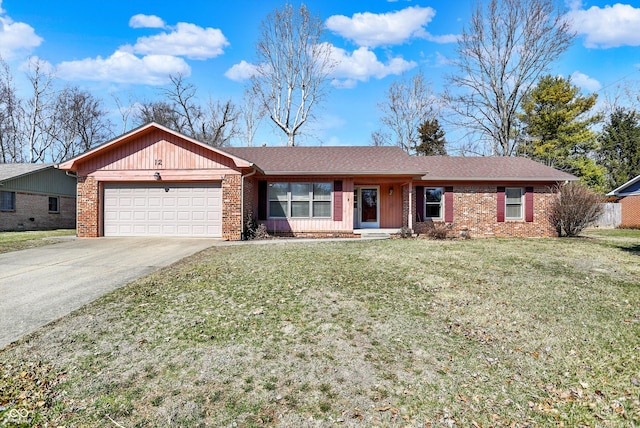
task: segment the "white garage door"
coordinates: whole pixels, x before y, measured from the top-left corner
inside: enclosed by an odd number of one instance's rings
[[[104,236],[159,236],[222,237],[222,200],[220,183],[187,184],[175,183],[159,183],[119,184],[104,184]]]

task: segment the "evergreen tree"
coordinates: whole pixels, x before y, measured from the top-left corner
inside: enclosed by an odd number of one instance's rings
[[[608,183],[611,189],[616,188],[640,174],[640,116],[636,111],[617,108],[610,115],[598,140],[600,146],[598,152],[598,163],[608,171]]]
[[[443,156],[447,155],[445,146],[446,142],[445,137],[445,132],[441,127],[437,119],[433,118],[434,119],[428,119],[421,124],[418,129],[420,142],[416,147],[416,154],[422,156]]]
[[[519,118],[523,126],[524,137],[518,149],[518,153],[550,166],[569,172],[581,178],[582,182],[600,193],[606,189],[604,169],[597,165],[592,157],[597,144],[596,136],[590,127],[600,119],[597,115],[588,115],[596,102],[597,95],[584,96],[580,94],[579,88],[563,77],[547,75],[541,78],[536,87],[525,96]]]

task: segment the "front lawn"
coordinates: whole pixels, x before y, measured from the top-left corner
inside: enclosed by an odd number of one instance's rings
[[[3,253],[15,251],[42,246],[51,244],[56,242],[55,240],[45,239],[64,236],[74,236],[76,232],[75,229],[57,229],[59,230],[35,231],[7,232],[0,232],[0,253]]]
[[[33,425],[94,427],[177,426],[425,426],[464,427],[593,426],[624,427],[640,424],[640,240],[614,240],[602,236],[572,239],[480,239],[464,241],[402,240],[252,245],[214,247],[120,289],[0,351],[0,421]]]

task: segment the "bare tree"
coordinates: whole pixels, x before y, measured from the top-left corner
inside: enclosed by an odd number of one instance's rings
[[[459,73],[449,76],[449,88],[457,88],[462,92],[454,93],[451,89],[446,93],[451,107],[462,118],[459,124],[480,134],[490,145],[492,154],[506,156],[514,155],[517,143],[515,137],[517,114],[522,98],[537,81],[541,75],[570,45],[575,35],[570,29],[570,25],[556,8],[553,0],[489,0],[486,10],[481,2],[474,11],[469,27],[464,29],[458,43],[458,58],[455,62]]]
[[[139,123],[147,123],[153,121],[203,142],[216,147],[227,145],[239,132],[238,128],[239,114],[237,107],[229,100],[222,102],[210,99],[208,103],[204,108],[198,103],[196,86],[185,81],[182,75],[170,76],[171,83],[169,87],[162,89],[161,94],[166,101],[157,101],[142,103],[134,116]]]
[[[256,75],[252,78],[251,89],[263,105],[270,118],[288,137],[288,146],[295,146],[295,138],[300,132],[300,128],[313,117],[313,110],[326,94],[328,86],[328,76],[335,67],[335,63],[331,56],[331,45],[321,42],[324,27],[322,20],[317,16],[312,15],[303,3],[297,11],[288,3],[281,9],[276,9],[262,21],[260,38],[257,44],[257,57],[259,64]]]
[[[243,128],[242,133],[247,146],[253,146],[255,135],[260,124],[265,115],[265,111],[263,105],[257,102],[255,95],[250,91],[245,91],[243,98],[243,105],[240,114],[243,124]]]
[[[112,136],[111,125],[106,112],[103,108],[101,100],[95,97],[90,93],[77,87],[66,87],[57,94],[48,126],[46,127],[50,140],[54,142],[50,147],[50,158],[55,162],[59,162],[77,155],[92,148]]]
[[[13,80],[13,76],[6,62],[0,57],[0,163],[24,162],[22,133],[20,127],[22,116],[22,104],[20,99],[17,95],[16,89]]]
[[[423,73],[419,72],[409,79],[405,78],[393,82],[389,87],[385,101],[377,105],[382,112],[381,121],[391,134],[392,141],[389,142],[398,146],[408,153],[414,154],[421,141],[419,130],[420,125],[426,121],[434,119],[439,111],[439,102],[434,95],[430,85]],[[372,140],[383,139],[390,136],[382,132],[372,134]]]
[[[45,154],[53,142],[50,137],[55,134],[46,128],[50,122],[49,117],[51,112],[50,105],[53,96],[52,85],[54,76],[47,63],[36,57],[29,59],[27,77],[32,86],[32,96],[27,102],[27,107],[25,115],[29,153],[28,160],[30,163],[41,162],[45,160]]]

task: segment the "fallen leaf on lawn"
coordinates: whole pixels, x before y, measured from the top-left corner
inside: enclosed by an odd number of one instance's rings
[[[639,386],[640,388],[640,382],[637,378],[633,377],[631,379],[631,383],[635,386]]]

